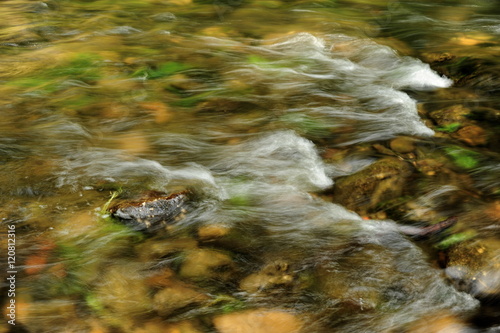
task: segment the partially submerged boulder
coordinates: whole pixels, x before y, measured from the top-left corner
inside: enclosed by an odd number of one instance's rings
[[[121,221],[137,230],[146,231],[150,231],[165,227],[170,224],[179,220],[183,217],[183,213],[187,211],[185,207],[188,201],[188,192],[185,191],[168,195],[161,192],[151,192],[138,200],[124,201],[110,208],[109,210],[113,217],[117,218]]]

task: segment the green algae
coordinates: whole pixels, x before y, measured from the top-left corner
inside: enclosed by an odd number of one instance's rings
[[[479,165],[479,160],[480,154],[471,150],[466,149],[456,146],[450,147],[445,148],[445,152],[450,156],[455,164],[460,167],[466,169],[473,169]]]
[[[460,130],[461,124],[459,123],[452,123],[450,124],[449,124],[437,127],[436,130],[441,132],[450,133],[456,132],[459,128]]]

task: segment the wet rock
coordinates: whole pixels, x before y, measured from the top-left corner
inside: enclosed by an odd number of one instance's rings
[[[258,291],[264,290],[279,286],[289,285],[293,283],[294,279],[294,274],[290,271],[288,263],[281,261],[274,261],[264,266],[261,270],[246,277],[240,282],[240,289],[250,293],[254,293]]]
[[[434,53],[430,52],[428,53],[424,53],[421,55],[424,61],[428,63],[436,63],[445,62],[453,59],[456,57],[451,54],[447,52],[441,53]]]
[[[487,205],[484,210],[483,210],[487,217],[496,223],[500,223],[500,200],[497,200]]]
[[[147,240],[136,247],[136,252],[143,261],[153,261],[155,262],[164,258],[170,257],[172,254],[179,253],[182,251],[187,251],[192,250],[197,248],[197,240],[190,238],[178,238],[180,239],[158,240]]]
[[[153,288],[161,288],[168,287],[172,285],[172,281],[175,277],[175,273],[172,269],[168,268],[166,268],[156,272],[147,278],[145,282],[147,285]]]
[[[139,272],[142,267],[139,265],[122,262],[114,266],[108,267],[105,273],[99,279],[97,286],[95,287],[91,296],[92,301],[87,302],[93,304],[102,311],[101,315],[105,317],[108,323],[116,323],[125,318],[140,316],[151,311],[151,301],[148,288],[144,282],[144,277]]]
[[[474,125],[470,125],[462,128],[457,131],[453,136],[471,146],[482,146],[487,144],[488,140],[488,136],[485,130],[478,126]]]
[[[203,331],[198,327],[199,325],[191,320],[187,320],[174,323],[166,323],[163,319],[157,318],[156,319],[148,321],[139,327],[141,328],[134,329],[133,333],[202,333]],[[96,331],[91,333],[97,333]]]
[[[106,32],[107,34],[118,35],[128,35],[141,32],[141,30],[135,28],[130,26],[118,26],[114,28],[107,31]]]
[[[457,87],[472,87],[480,89],[485,92],[489,92],[490,94],[494,94],[500,90],[500,79],[498,73],[498,65],[490,59],[475,58],[473,57],[466,56],[462,57],[458,57],[452,61],[445,62],[436,66],[436,70],[437,70],[455,81]]]
[[[150,231],[167,226],[167,225],[177,221],[182,218],[182,214],[186,212],[185,208],[188,200],[188,192],[180,192],[169,195],[159,192],[150,192],[144,197],[140,199],[132,201],[124,201],[114,206],[109,209],[112,215],[137,230],[145,230]]]
[[[155,122],[158,124],[162,124],[167,122],[171,120],[174,115],[171,109],[167,104],[160,102],[143,102],[138,105],[145,110],[154,117]]]
[[[409,137],[404,137],[402,136],[391,140],[390,144],[390,148],[394,151],[400,153],[409,153],[415,150],[415,148],[414,139],[413,139]]]
[[[455,123],[462,123],[468,120],[467,115],[471,114],[471,110],[467,108],[462,105],[458,104],[431,112],[429,116],[435,121],[437,125],[444,126],[449,125]]]
[[[181,282],[173,283],[169,286],[157,292],[153,298],[153,307],[160,316],[166,316],[171,314],[175,311],[191,305],[199,304],[211,298],[210,297]]]
[[[225,279],[229,277],[234,269],[234,264],[230,256],[222,252],[209,249],[195,249],[197,250],[192,250],[186,253],[185,258],[180,268],[179,275],[182,277],[194,279],[203,279],[216,278]]]
[[[12,326],[14,329],[8,332],[48,332],[52,331],[65,332],[72,332],[85,330],[90,331],[88,325],[78,316],[76,306],[73,300],[65,299],[60,299],[48,301],[38,301],[27,303],[22,303],[16,299],[17,310],[16,317],[16,326]],[[24,327],[24,330],[15,330],[16,327]]]
[[[316,270],[317,282],[317,287],[326,295],[330,298],[338,301],[342,310],[350,313],[357,312],[363,312],[375,309],[382,301],[382,296],[379,290],[373,286],[368,285],[365,281],[361,280],[354,284],[349,274],[357,274],[346,267],[340,269],[336,269],[327,265],[318,266]],[[389,280],[389,275],[386,276]]]
[[[445,271],[447,276],[458,290],[467,292],[483,302],[498,304],[500,303],[500,241],[493,239],[475,241],[460,243],[448,251],[448,262]]]
[[[397,156],[397,154],[392,150],[388,148],[381,144],[374,144],[373,147],[377,152],[384,155],[393,156]]]
[[[303,325],[302,321],[294,314],[280,310],[272,309],[258,309],[241,312],[228,314],[215,317],[213,321],[214,325],[218,332],[223,333],[296,333],[300,332]]]
[[[229,234],[230,230],[231,229],[227,226],[219,224],[208,224],[210,225],[205,225],[200,227],[198,230],[198,238],[202,241],[208,241],[223,237]]]
[[[435,313],[416,322],[411,325],[405,332],[410,333],[466,333],[475,332],[471,328],[467,326],[464,322],[455,316],[449,313],[444,312],[442,313]]]
[[[389,157],[381,159],[360,171],[352,175],[345,177],[336,180],[334,191],[333,201],[339,203],[352,210],[365,215],[366,211],[372,210],[381,202],[402,196],[404,186],[412,171],[410,165],[405,162],[395,158]]]
[[[173,13],[169,12],[163,12],[165,13],[160,13],[153,16],[153,20],[157,22],[171,22],[176,20],[177,19],[175,15]]]

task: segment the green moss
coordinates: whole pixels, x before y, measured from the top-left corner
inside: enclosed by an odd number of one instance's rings
[[[436,128],[436,130],[441,132],[452,133],[457,131],[461,126],[461,124],[459,123],[451,123],[451,124],[440,126]]]
[[[473,230],[470,230],[452,235],[446,238],[437,244],[435,245],[437,249],[444,250],[450,248],[450,247],[475,237],[478,234]]]
[[[454,163],[458,166],[465,169],[471,169],[477,167],[479,163],[478,158],[480,155],[473,151],[456,146],[450,147],[445,148],[445,152],[452,158]]]
[[[59,66],[56,67],[47,72],[48,76],[55,78],[59,78],[79,80],[86,81],[94,81],[100,79],[102,75],[96,65],[103,59],[99,55],[91,53],[79,53],[70,60],[68,64]]]
[[[49,94],[64,89],[63,81],[72,80],[83,81],[87,83],[92,82],[101,78],[102,74],[97,65],[102,60],[99,55],[91,53],[78,53],[67,62],[63,64],[59,64],[54,67],[30,73],[31,77],[25,77],[17,78],[5,84],[8,86],[17,87],[22,89],[35,90],[40,93],[45,94]],[[85,101],[79,98],[68,102],[69,106],[78,107],[88,104],[88,96],[84,96]]]

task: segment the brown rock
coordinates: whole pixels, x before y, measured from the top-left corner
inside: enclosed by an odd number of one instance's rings
[[[156,261],[163,257],[176,252],[184,251],[194,249],[197,247],[197,241],[191,238],[180,238],[166,241],[164,240],[156,240],[152,239],[140,244],[136,247],[136,251],[142,261]]]
[[[291,313],[279,310],[263,309],[258,309],[241,312],[222,315],[214,318],[214,324],[219,333],[298,333],[304,325],[298,317]]]
[[[197,249],[188,252],[184,261],[181,266],[179,275],[183,277],[199,279],[216,277],[224,277],[229,273],[234,265],[230,256],[218,251],[207,249]]]
[[[174,323],[167,323],[160,318],[156,318],[156,319],[148,321],[142,326],[140,328],[134,329],[133,333],[200,333],[203,331],[199,329],[197,324],[191,321],[187,320]]]
[[[444,164],[441,162],[437,160],[430,158],[428,159],[423,159],[416,162],[416,166],[419,171],[428,176],[433,176],[435,175],[443,169]]]
[[[153,299],[153,309],[157,311],[160,316],[165,316],[170,314],[174,311],[192,304],[198,304],[209,299],[208,296],[180,282],[175,282],[170,286],[163,289],[156,293]]]
[[[470,114],[471,110],[466,108],[462,105],[454,105],[449,107],[441,109],[431,112],[429,116],[439,125],[442,126],[449,125],[455,123],[462,123],[467,120],[466,115]]]
[[[266,265],[259,271],[249,275],[243,279],[240,283],[240,289],[245,291],[251,293],[281,285],[287,285],[291,284],[294,280],[293,274],[289,270],[289,266],[286,262],[276,261]]]
[[[470,332],[469,328],[458,318],[450,314],[444,312],[442,313],[436,313],[422,319],[416,322],[413,326],[409,328],[406,332],[411,333],[463,333]]]
[[[493,220],[497,222],[500,222],[500,200],[496,200],[487,206],[485,210],[484,210],[488,217]]]
[[[414,140],[412,138],[403,136],[393,139],[390,143],[390,148],[394,151],[398,152],[399,153],[409,153],[415,150]]]
[[[93,293],[97,301],[115,315],[105,318],[111,322],[117,322],[125,318],[131,318],[151,311],[151,301],[148,288],[144,282],[144,276],[139,272],[142,266],[134,263],[129,264],[121,263],[112,266],[108,266],[105,273],[101,277],[98,284],[94,290]]]
[[[145,103],[140,103],[139,106],[146,110],[149,113],[154,117],[156,123],[161,124],[165,123],[169,121],[173,118],[173,114],[169,106],[164,103],[160,102],[143,102]]]
[[[483,145],[487,144],[488,139],[487,134],[484,129],[478,126],[474,125],[470,125],[462,128],[456,132],[457,133],[453,136],[471,146],[476,146]]]
[[[423,53],[422,56],[425,61],[426,62],[430,63],[434,63],[443,62],[451,60],[455,58],[456,57],[452,55],[449,53],[445,52],[443,53]]]
[[[338,179],[335,183],[333,201],[339,203],[352,210],[364,215],[379,204],[384,201],[402,196],[404,186],[407,178],[411,173],[411,169],[408,163],[392,157],[388,157],[381,159],[362,170],[352,175]]]
[[[198,230],[198,235],[199,239],[204,241],[219,238],[225,236],[229,233],[230,229],[229,227],[219,224],[209,224],[211,225],[207,225],[201,226]]]
[[[380,144],[374,144],[373,147],[378,153],[391,156],[398,156],[392,150],[385,147],[384,145]]]
[[[500,243],[496,238],[484,239],[478,240],[473,240],[460,243],[453,247],[448,252],[448,260],[447,267],[445,271],[447,276],[457,289],[464,291],[485,302],[493,302],[497,305],[500,293]],[[474,235],[474,231],[469,234]]]

